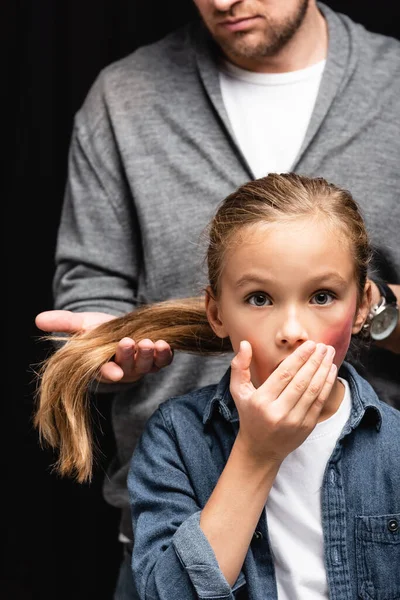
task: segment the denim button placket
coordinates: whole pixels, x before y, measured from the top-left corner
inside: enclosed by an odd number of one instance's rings
[[[396,520],[398,519],[390,519],[388,522],[387,526],[389,531],[393,532],[392,533],[396,532],[399,528],[399,522]]]

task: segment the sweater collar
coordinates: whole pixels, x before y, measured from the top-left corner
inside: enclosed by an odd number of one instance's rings
[[[312,115],[303,143],[291,169],[295,170],[319,129],[327,114],[337,94],[340,94],[355,65],[357,56],[357,47],[353,40],[354,34],[353,22],[346,16],[336,12],[322,2],[318,2],[318,7],[326,20],[328,29],[328,51],[326,63],[317,98]],[[219,81],[218,58],[218,48],[202,21],[191,23],[191,35],[194,45],[195,58],[199,76],[204,86],[206,92],[230,138],[235,142],[235,137],[223,101]],[[252,179],[255,177],[236,143],[237,150]]]

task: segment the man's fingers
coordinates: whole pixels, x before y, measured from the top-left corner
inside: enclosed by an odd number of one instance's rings
[[[146,374],[152,371],[154,363],[154,344],[149,340],[143,340],[137,344],[130,338],[123,338],[118,344],[113,360],[103,365],[100,371],[100,380],[107,383],[114,382],[118,382],[131,383],[137,381]]]
[[[119,365],[112,361],[109,361],[101,367],[100,372],[98,379],[104,383],[116,383],[121,381],[124,377],[124,372]]]
[[[114,363],[122,369],[125,381],[133,381],[152,371],[154,365],[155,351],[155,344],[149,339],[144,339],[137,343],[130,338],[126,337],[119,341],[114,357]]]
[[[173,353],[168,343],[160,339],[155,343],[148,339],[144,339],[137,343],[130,338],[126,337],[118,343],[113,360],[103,365],[100,371],[100,380],[107,383],[116,382],[131,383],[137,381],[148,373],[154,372],[170,364],[173,358]]]
[[[132,371],[134,364],[136,345],[133,339],[126,337],[119,341],[115,353],[114,358],[114,362],[121,367],[124,372],[128,372]]]
[[[38,328],[47,332],[73,333],[80,332],[84,332],[115,318],[115,316],[106,313],[94,312],[74,312],[66,310],[52,310],[39,313],[35,319],[35,323]]]
[[[57,332],[74,333],[78,331],[82,328],[83,318],[83,313],[75,313],[65,310],[51,310],[49,311],[45,311],[38,314],[35,319],[36,326],[40,329],[47,332]]]
[[[163,340],[159,340],[155,342],[154,369],[158,370],[170,365],[173,359],[173,352],[169,344]]]
[[[154,363],[154,355],[155,351],[154,344],[150,339],[144,339],[139,342],[136,347],[135,364],[135,372],[138,376],[142,376],[152,371]]]

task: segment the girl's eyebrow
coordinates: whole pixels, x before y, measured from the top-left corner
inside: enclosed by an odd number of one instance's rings
[[[348,285],[348,281],[344,278],[337,272],[330,272],[326,273],[322,273],[321,275],[317,275],[309,279],[308,283],[317,285],[318,284],[320,285],[324,284],[337,285],[343,287]]]
[[[239,288],[244,286],[248,284],[252,284],[253,285],[255,284],[264,285],[272,282],[276,280],[274,279],[270,279],[266,277],[259,276],[255,274],[254,275],[250,273],[251,274],[246,274],[239,278],[235,285],[235,287]]]
[[[333,285],[343,287],[348,286],[348,281],[336,272],[325,272],[310,278],[304,282],[308,285]],[[249,273],[239,278],[235,285],[236,289],[249,284],[256,285],[264,285],[276,282],[276,278],[272,278],[264,277]]]

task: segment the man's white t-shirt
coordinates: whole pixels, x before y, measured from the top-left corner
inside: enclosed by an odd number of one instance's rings
[[[288,73],[256,73],[242,69],[226,61],[221,62],[220,73],[220,83],[223,101],[237,142],[256,178],[265,176],[272,171],[280,173],[290,171],[301,148],[316,100],[326,61],[324,60],[306,68]]]
[[[279,600],[323,600],[329,597],[324,561],[324,553],[321,511],[321,490],[325,468],[343,428],[349,418],[351,410],[351,396],[348,382],[339,377],[345,387],[344,397],[336,413],[326,420],[318,423],[306,440],[283,461],[266,503],[266,511],[270,543],[275,569]]]

